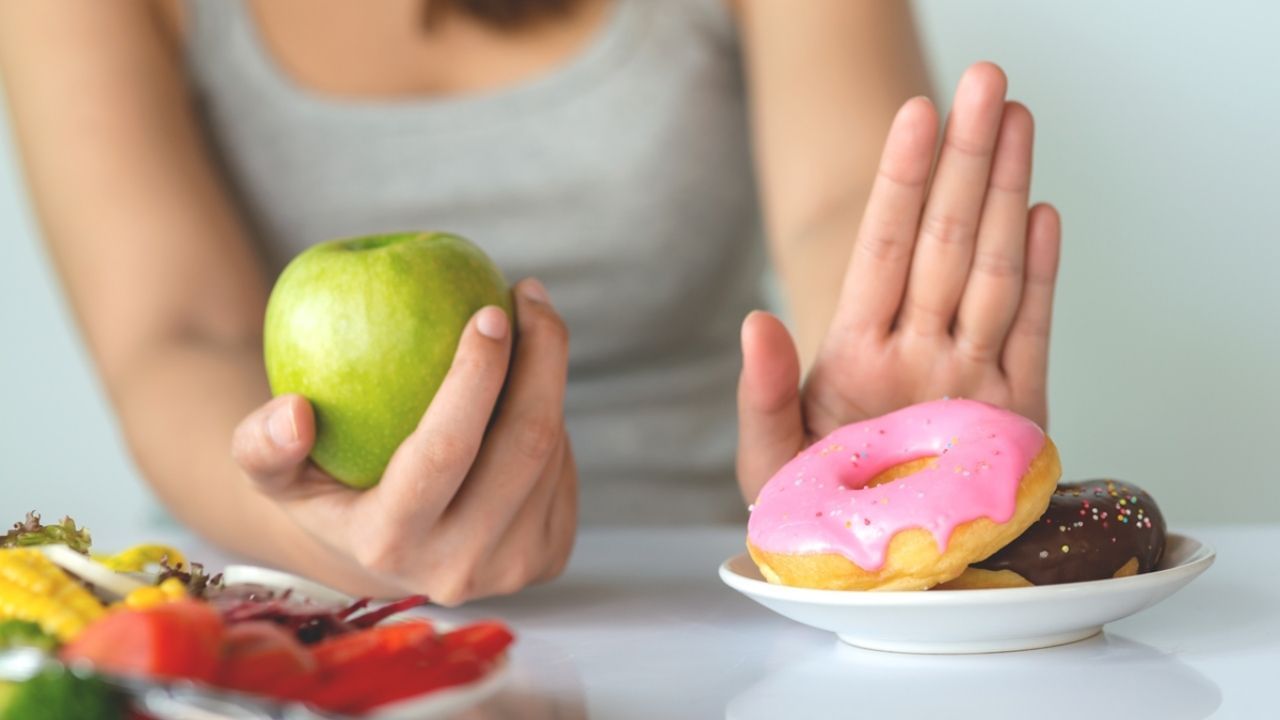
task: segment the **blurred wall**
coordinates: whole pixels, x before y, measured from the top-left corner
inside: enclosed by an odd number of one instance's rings
[[[1125,2],[1029,3],[1012,0],[919,0],[916,5],[938,88],[948,94],[967,63],[993,59],[1008,69],[1012,95],[1030,105],[1038,120],[1035,197],[1057,203],[1066,221],[1052,360],[1052,432],[1061,449],[1067,477],[1118,476],[1143,484],[1156,494],[1173,524],[1280,520],[1280,472],[1272,458],[1280,431],[1280,222],[1274,195],[1280,192],[1280,144],[1275,129],[1280,110],[1280,54],[1273,35],[1280,22],[1280,4],[1242,1],[1218,3]],[[23,191],[6,127],[0,124],[0,492],[0,522],[31,507],[92,517],[114,507],[132,514],[145,505],[146,492],[133,472],[41,246]]]

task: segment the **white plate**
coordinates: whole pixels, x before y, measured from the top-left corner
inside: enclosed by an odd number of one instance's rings
[[[997,652],[1047,647],[1077,641],[1097,634],[1105,623],[1118,620],[1151,606],[1179,590],[1211,565],[1215,556],[1213,549],[1190,537],[1170,533],[1167,540],[1165,556],[1158,571],[1123,578],[1023,588],[913,592],[834,591],[790,587],[766,583],[746,552],[730,558],[720,566],[719,575],[726,584],[779,614],[806,625],[836,633],[845,643],[875,650],[938,654]]]
[[[431,720],[451,718],[464,710],[479,704],[496,693],[508,680],[510,663],[504,658],[485,676],[471,683],[434,691],[425,695],[382,706],[374,712],[361,716],[365,720]],[[296,595],[324,603],[345,604],[352,602],[354,598],[327,586],[283,571],[247,565],[230,565],[222,572],[226,585],[254,584],[281,590],[292,588]],[[452,628],[451,624],[433,620],[437,628],[446,632]]]

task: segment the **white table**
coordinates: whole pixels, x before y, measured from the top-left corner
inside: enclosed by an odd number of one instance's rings
[[[1072,645],[1038,651],[974,656],[912,656],[862,650],[843,645],[831,635],[784,620],[721,584],[715,572],[720,561],[742,550],[743,531],[738,528],[629,529],[589,530],[581,533],[568,572],[556,582],[513,596],[434,613],[453,622],[496,615],[517,629],[512,681],[503,692],[467,718],[841,718],[952,717],[1013,718],[1280,718],[1280,565],[1273,551],[1280,546],[1280,526],[1176,528],[1217,548],[1218,562],[1203,576],[1166,601],[1131,618],[1109,625],[1104,635]],[[100,548],[148,537],[135,527],[98,530]],[[191,548],[197,559],[209,553],[183,537],[169,538]]]

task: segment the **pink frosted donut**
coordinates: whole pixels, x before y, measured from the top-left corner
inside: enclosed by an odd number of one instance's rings
[[[983,560],[1022,533],[1045,511],[1061,471],[1055,445],[1035,423],[1017,414],[979,401],[944,399],[911,406],[877,418],[842,427],[798,454],[765,485],[752,507],[747,542],[750,554],[770,582],[812,588],[876,590],[924,589],[959,576],[970,563]]]

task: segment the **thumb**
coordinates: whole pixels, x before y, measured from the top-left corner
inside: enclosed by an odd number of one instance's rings
[[[315,430],[313,411],[308,401],[300,395],[289,394],[279,396],[264,404],[245,418],[234,431],[232,445],[232,457],[245,473],[263,490],[269,492],[284,489],[297,479],[314,442]]]
[[[738,392],[739,437],[737,468],[740,488],[748,501],[753,500],[766,481],[804,446],[805,434],[800,401],[800,367],[795,345],[786,327],[772,314],[755,310],[744,320],[741,334],[743,365]]]

